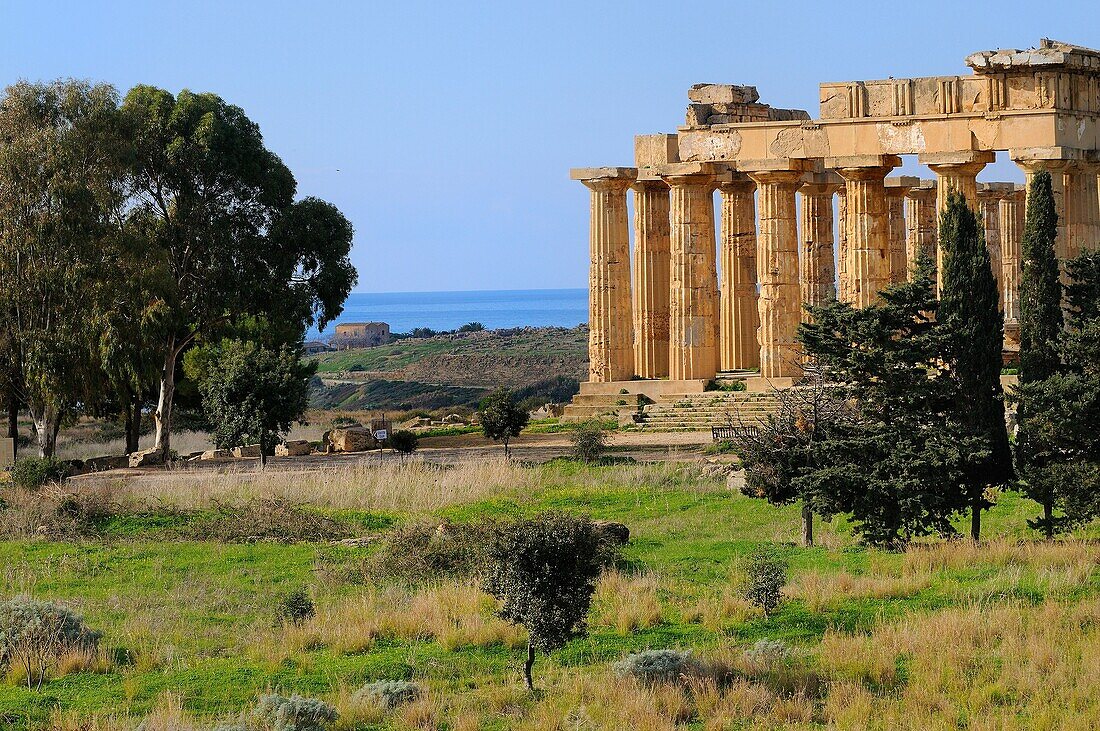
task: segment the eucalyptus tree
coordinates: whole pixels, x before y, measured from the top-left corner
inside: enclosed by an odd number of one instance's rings
[[[214,94],[183,91],[177,94],[141,84],[128,92],[121,106],[123,126],[135,149],[129,178],[133,197],[127,221],[155,252],[162,283],[159,293],[163,308],[159,334],[159,393],[156,410],[156,447],[168,454],[177,372],[181,354],[204,332],[243,314],[267,314],[296,318],[302,327],[315,323],[322,327],[338,315],[357,276],[348,258],[353,230],[336,208],[311,198],[295,204],[296,182],[289,168],[265,146],[259,127],[243,111]]]
[[[110,85],[67,80],[48,83],[21,82],[8,87],[0,104],[0,304],[6,331],[9,401],[25,403],[30,411],[42,456],[52,456],[63,415],[94,389],[98,366],[94,329],[97,283],[110,277],[102,246],[112,227],[110,216],[121,196],[120,151],[123,147],[117,132],[117,94]]]

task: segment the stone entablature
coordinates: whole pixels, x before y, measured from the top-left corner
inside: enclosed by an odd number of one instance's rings
[[[1100,52],[1048,40],[1028,51],[985,51],[968,56],[973,75],[821,84],[821,119],[810,120],[805,112],[761,105],[755,86],[699,84],[690,88],[687,124],[674,133],[635,136],[635,167],[575,169],[571,175],[592,189],[590,381],[665,377],[683,382],[713,378],[719,370],[759,369],[764,378],[795,378],[801,369],[796,333],[806,303],[819,304],[834,297],[857,306],[873,304],[882,288],[912,277],[917,255],[929,256],[943,270],[936,222],[950,192],[959,192],[980,217],[1001,294],[1009,343],[1015,338],[1024,200],[1018,185],[977,183],[977,175],[1004,150],[1029,177],[1049,171],[1059,218],[1055,252],[1061,262],[1100,242]],[[903,155],[914,155],[935,174],[935,181],[891,174]],[[633,189],[635,254],[631,263],[626,190]],[[834,198],[838,220],[835,264],[832,259]],[[719,191],[719,213],[715,211],[713,191]]]

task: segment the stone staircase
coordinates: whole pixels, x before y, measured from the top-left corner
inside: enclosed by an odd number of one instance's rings
[[[697,394],[660,396],[654,403],[646,404],[634,420],[639,429],[646,431],[709,431],[713,426],[738,425],[750,425],[761,422],[779,409],[779,402],[772,391],[743,391],[739,392],[711,391]]]

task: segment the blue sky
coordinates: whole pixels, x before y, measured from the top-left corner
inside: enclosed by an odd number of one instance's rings
[[[980,49],[1032,46],[1042,36],[1100,48],[1100,19],[1094,2],[942,2],[931,0],[888,2],[627,3],[594,1],[445,3],[387,2],[22,2],[0,4],[0,80],[86,78],[111,82],[123,93],[136,83],[215,92],[241,107],[260,125],[268,144],[295,171],[301,195],[317,195],[338,205],[356,226],[354,260],[360,271],[360,291],[413,291],[587,286],[587,195],[582,185],[568,180],[569,167],[631,164],[633,134],[675,130],[683,121],[687,87],[698,82],[755,84],[766,103],[815,111],[819,81],[962,73],[964,55]],[[1023,180],[1011,163],[997,162],[980,179]]]

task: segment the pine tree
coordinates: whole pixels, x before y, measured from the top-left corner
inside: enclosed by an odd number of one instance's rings
[[[1040,172],[1032,180],[1028,194],[1025,229],[1021,250],[1022,266],[1019,295],[1020,301],[1020,357],[1019,376],[1021,383],[1044,379],[1056,371],[1059,365],[1057,343],[1063,328],[1063,315],[1061,309],[1062,292],[1055,250],[1057,220],[1049,172]]]
[[[834,302],[812,310],[812,322],[803,326],[800,336],[806,350],[820,365],[823,379],[835,385],[837,398],[852,405],[852,412],[822,430],[806,458],[812,469],[789,474],[789,497],[798,496],[825,518],[841,513],[851,516],[854,531],[867,543],[899,548],[915,536],[954,533],[950,518],[968,505],[963,489],[966,460],[986,455],[985,440],[969,433],[957,420],[956,388],[947,365],[941,324],[937,323],[932,264],[926,257],[920,259],[917,278],[882,290],[879,303],[860,309]]]
[[[1003,391],[1000,381],[1003,344],[1003,315],[999,308],[998,291],[982,229],[974,213],[959,193],[951,192],[940,220],[939,241],[944,250],[941,297],[938,314],[943,330],[950,371],[958,389],[956,404],[958,420],[972,435],[987,439],[988,453],[983,456],[971,455],[965,473],[964,489],[967,493],[971,512],[971,538],[980,539],[981,511],[991,505],[984,495],[986,487],[1004,484],[1013,477],[1011,454],[1005,421]]]

